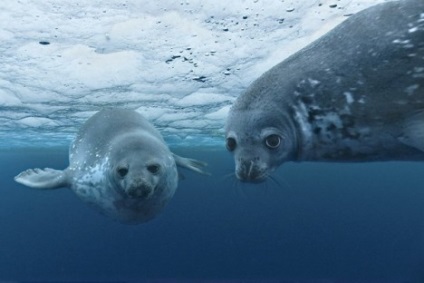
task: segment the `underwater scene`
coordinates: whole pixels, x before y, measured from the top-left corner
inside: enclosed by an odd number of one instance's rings
[[[234,170],[231,156],[221,148],[175,148],[176,152],[207,161],[212,176],[204,176],[182,170],[183,177],[173,198],[163,212],[151,221],[137,225],[122,224],[105,217],[82,202],[68,189],[42,191],[26,188],[14,182],[13,177],[19,172],[30,167],[48,166],[54,168],[66,168],[68,155],[66,149],[51,149],[36,151],[8,151],[1,154],[2,177],[1,182],[0,214],[1,232],[0,272],[2,281],[120,281],[167,280],[163,282],[183,282],[190,279],[208,282],[231,280],[239,282],[421,282],[424,276],[424,214],[422,176],[424,165],[419,163],[326,164],[314,163],[286,164],[276,172],[279,185],[271,181],[261,184],[241,184],[226,176]]]
[[[0,282],[424,282],[424,14],[424,0],[321,0],[147,1],[79,1],[55,0],[35,1],[23,0],[0,2],[0,193]]]

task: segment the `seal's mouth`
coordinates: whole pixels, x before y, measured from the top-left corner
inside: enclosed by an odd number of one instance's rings
[[[145,184],[141,184],[143,185],[133,185],[128,187],[125,191],[126,195],[134,199],[148,199],[152,196],[154,192],[154,188],[152,186]]]

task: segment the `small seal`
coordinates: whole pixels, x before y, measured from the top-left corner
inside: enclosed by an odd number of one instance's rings
[[[352,162],[398,160],[424,160],[424,0],[404,0],[376,5],[354,15],[319,39],[272,68],[252,83],[248,89],[237,98],[229,113],[226,124],[226,148],[235,155],[235,176],[242,181],[257,182],[265,180],[273,170],[286,161],[309,161]]]
[[[202,162],[185,158],[172,154],[159,132],[141,115],[135,111],[120,109],[110,109],[100,111],[86,121],[78,133],[70,148],[69,156],[70,164],[64,171],[47,168],[43,169],[29,169],[16,176],[14,181],[33,188],[44,189],[54,189],[64,187],[69,187],[84,201],[95,207],[102,213],[123,223],[134,224],[145,222],[153,218],[162,211],[173,196],[178,184],[178,174],[176,165],[190,169],[199,173],[205,173],[202,169],[206,164]]]

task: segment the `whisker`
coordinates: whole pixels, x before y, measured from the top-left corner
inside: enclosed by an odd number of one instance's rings
[[[224,182],[226,186],[230,188],[231,192],[235,197],[245,199],[251,199],[252,195],[260,194],[267,195],[272,195],[282,189],[285,190],[292,191],[293,187],[285,178],[278,178],[279,176],[274,176],[270,174],[265,174],[264,176],[265,182],[258,183],[256,184],[247,182],[243,182],[239,180],[236,176],[235,172],[231,172],[220,177],[220,179]]]
[[[237,196],[241,195],[239,194],[244,194],[242,189],[241,189],[239,180],[236,177],[235,173],[233,172],[226,174],[220,178],[224,181],[230,181],[230,184],[231,192]]]
[[[280,188],[284,188],[283,187],[279,181],[278,182],[277,178],[271,175],[268,175],[267,178]]]
[[[248,197],[246,193],[246,191],[244,187],[244,183],[240,182],[237,178],[234,178],[233,181],[233,187],[235,187],[234,193],[235,192],[237,197],[241,197],[240,196],[244,199],[246,199]]]
[[[282,189],[286,189],[293,192],[294,188],[284,177],[279,178],[275,176],[268,175],[267,177],[276,185],[280,188]]]
[[[231,177],[235,177],[235,173],[233,172],[226,174],[223,176],[221,177],[225,180],[227,180],[231,178]]]
[[[284,184],[285,185],[281,187],[285,188],[284,187],[291,191],[294,191],[295,189],[295,187],[291,184],[288,182],[286,178],[280,178],[280,182],[281,180]]]

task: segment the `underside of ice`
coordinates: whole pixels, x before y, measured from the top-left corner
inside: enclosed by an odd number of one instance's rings
[[[34,1],[1,1],[0,58],[0,147],[29,146],[62,146],[68,144],[81,124],[95,112],[107,107],[121,107],[137,110],[153,123],[170,143],[183,144],[222,144],[225,116],[235,98],[256,78],[271,67],[325,33],[350,15],[384,0],[323,0],[263,1],[259,0],[209,1],[115,1],[70,1],[58,0]]]

